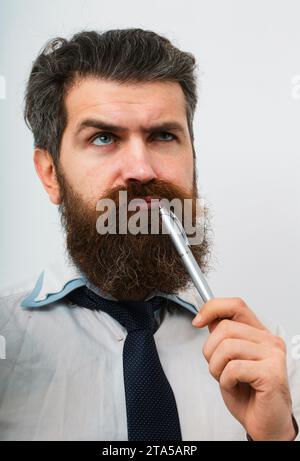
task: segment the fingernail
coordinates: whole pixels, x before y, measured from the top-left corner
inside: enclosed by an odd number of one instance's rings
[[[193,319],[192,324],[195,326],[199,325],[201,323],[202,319],[202,318],[201,314],[197,314],[195,318]]]

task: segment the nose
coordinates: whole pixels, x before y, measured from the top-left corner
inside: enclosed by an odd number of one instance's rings
[[[152,155],[147,148],[143,142],[138,140],[139,141],[132,142],[126,151],[127,152],[123,151],[122,154],[124,155],[123,159],[121,177],[122,175],[122,181],[126,183],[130,181],[134,180],[138,181],[142,183],[146,183],[157,177],[157,175],[152,164],[153,160]]]

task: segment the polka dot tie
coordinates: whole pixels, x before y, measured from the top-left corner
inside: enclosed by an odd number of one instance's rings
[[[157,296],[147,301],[113,301],[103,298],[84,286],[76,289],[67,295],[69,300],[77,305],[91,309],[99,309],[104,311],[114,318],[127,329],[128,333],[126,337],[123,349],[123,365],[128,431],[128,440],[141,441],[178,441],[182,440],[179,418],[174,394],[163,370],[156,347],[153,335],[155,328],[154,310],[166,305],[167,299]]]

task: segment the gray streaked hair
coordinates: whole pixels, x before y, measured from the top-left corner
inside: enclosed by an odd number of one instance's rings
[[[59,37],[49,40],[33,63],[30,75],[26,86],[24,116],[27,126],[32,130],[34,138],[34,146],[48,151],[56,165],[58,161],[61,141],[67,121],[67,116],[64,102],[67,91],[71,88],[75,81],[90,76],[121,83],[132,83],[158,81],[170,81],[179,83],[185,96],[187,121],[195,158],[194,144],[193,122],[197,101],[197,89],[196,62],[195,58],[191,53],[182,51],[177,48],[166,38],[152,31],[137,28],[108,30],[103,32],[91,31],[82,31],[76,34],[69,40]]]

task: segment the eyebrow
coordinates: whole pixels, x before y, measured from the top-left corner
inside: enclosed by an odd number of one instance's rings
[[[75,136],[78,136],[80,133],[88,128],[96,128],[102,130],[112,131],[117,132],[124,132],[128,131],[128,128],[120,126],[97,119],[90,118],[82,121],[75,132]],[[184,135],[185,131],[183,125],[176,121],[168,121],[164,122],[158,123],[148,127],[142,127],[141,129],[143,133],[166,131],[170,131],[168,130],[179,132]]]

